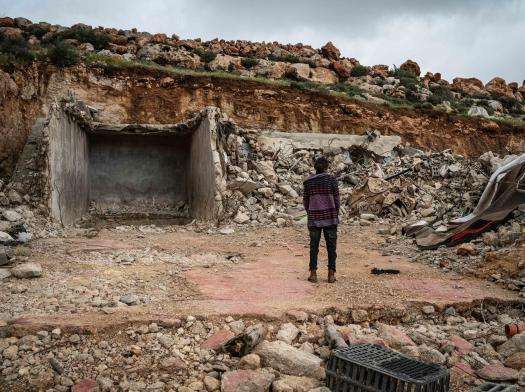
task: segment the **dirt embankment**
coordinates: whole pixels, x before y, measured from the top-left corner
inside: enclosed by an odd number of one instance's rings
[[[102,121],[130,123],[176,123],[184,120],[206,106],[218,106],[240,126],[247,128],[280,130],[296,132],[363,133],[374,128],[385,134],[398,134],[413,145],[427,149],[451,149],[455,152],[470,156],[476,156],[488,150],[499,153],[518,152],[525,150],[525,129],[488,120],[461,117],[430,110],[396,109],[378,106],[312,91],[306,91],[247,80],[170,74],[155,70],[138,68],[115,69],[78,67],[64,71],[57,71],[53,68],[36,66],[21,73],[16,73],[10,79],[15,85],[8,81],[7,73],[2,75],[0,86],[0,174],[9,172],[24,144],[31,127],[37,117],[47,112],[49,106],[55,99],[72,93],[79,99],[100,110]]]

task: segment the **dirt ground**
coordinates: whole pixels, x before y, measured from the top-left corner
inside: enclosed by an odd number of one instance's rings
[[[326,250],[322,248],[320,254],[319,284],[312,284],[306,281],[308,265],[308,237],[304,227],[241,229],[226,235],[204,230],[200,232],[180,226],[159,227],[151,226],[120,226],[101,230],[94,238],[86,238],[84,230],[73,230],[64,238],[51,238],[34,241],[29,249],[16,249],[20,259],[39,262],[45,271],[41,279],[17,280],[12,278],[0,286],[0,314],[5,319],[18,318],[21,324],[81,325],[106,326],[136,319],[171,318],[189,314],[197,316],[230,315],[250,315],[278,317],[288,310],[297,309],[316,312],[331,308],[346,309],[400,309],[417,304],[433,304],[440,308],[448,305],[492,298],[500,300],[516,300],[517,295],[484,280],[463,276],[409,261],[402,256],[387,256],[383,250],[384,237],[377,235],[377,227],[341,226],[339,235],[337,283],[326,283]],[[399,275],[371,275],[373,267],[399,269]]]

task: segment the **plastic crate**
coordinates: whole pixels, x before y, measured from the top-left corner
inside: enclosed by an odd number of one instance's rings
[[[489,382],[487,382],[472,390],[472,392],[518,392],[518,386],[514,385],[502,384],[497,384]]]
[[[362,391],[373,392],[445,392],[449,391],[449,383],[450,379],[448,370],[438,365],[425,363],[390,350],[380,345],[368,344],[358,344],[334,350],[326,366],[326,384],[333,392],[358,392]]]

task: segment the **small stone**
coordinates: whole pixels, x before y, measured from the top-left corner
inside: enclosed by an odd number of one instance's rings
[[[398,349],[403,346],[412,345],[416,344],[402,331],[394,326],[380,323],[378,330],[378,336],[386,342],[388,346],[393,348]]]
[[[240,368],[243,369],[255,370],[261,367],[261,361],[260,357],[256,354],[251,353],[241,358],[239,365]]]
[[[299,334],[299,330],[295,325],[290,323],[287,323],[282,325],[278,332],[276,336],[277,339],[282,341],[288,344],[291,344]]]
[[[430,305],[426,306],[423,306],[422,308],[422,312],[425,314],[429,315],[434,313],[435,311],[435,310],[434,306]]]
[[[129,306],[131,306],[136,305],[139,301],[139,299],[137,295],[133,294],[126,294],[122,296],[121,296],[119,300],[123,303]]]
[[[472,243],[464,243],[460,245],[459,245],[456,251],[457,254],[463,256],[473,256],[478,254],[478,252],[474,244]]]
[[[13,210],[5,210],[3,213],[4,218],[8,221],[13,222],[14,222],[18,221],[22,219],[22,215],[17,212]]]
[[[225,343],[236,335],[232,331],[228,330],[220,330],[212,335],[201,344],[201,348],[206,349],[217,350]]]
[[[525,352],[520,351],[513,354],[506,359],[505,364],[507,367],[518,370],[525,368]]]
[[[275,375],[268,373],[264,373],[260,371],[248,370],[237,370],[224,373],[222,377],[221,392],[238,392],[242,391],[249,392],[265,392],[269,391],[271,385],[275,378]]]
[[[319,380],[306,377],[290,376],[285,376],[273,382],[272,387],[272,392],[307,392],[313,389],[321,386],[321,382]]]
[[[300,322],[306,322],[308,319],[308,315],[306,312],[297,310],[291,310],[286,313],[289,317],[295,321]]]
[[[359,323],[368,321],[369,317],[368,313],[366,310],[362,309],[355,309],[351,311],[351,316],[353,320],[355,323]]]
[[[207,376],[206,376],[203,381],[205,387],[208,392],[211,392],[218,391],[220,387],[220,381],[215,378]]]

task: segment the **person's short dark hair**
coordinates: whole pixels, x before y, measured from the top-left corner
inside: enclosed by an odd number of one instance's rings
[[[324,172],[328,169],[329,163],[328,159],[324,156],[319,156],[315,158],[314,163],[314,167],[317,172]]]

